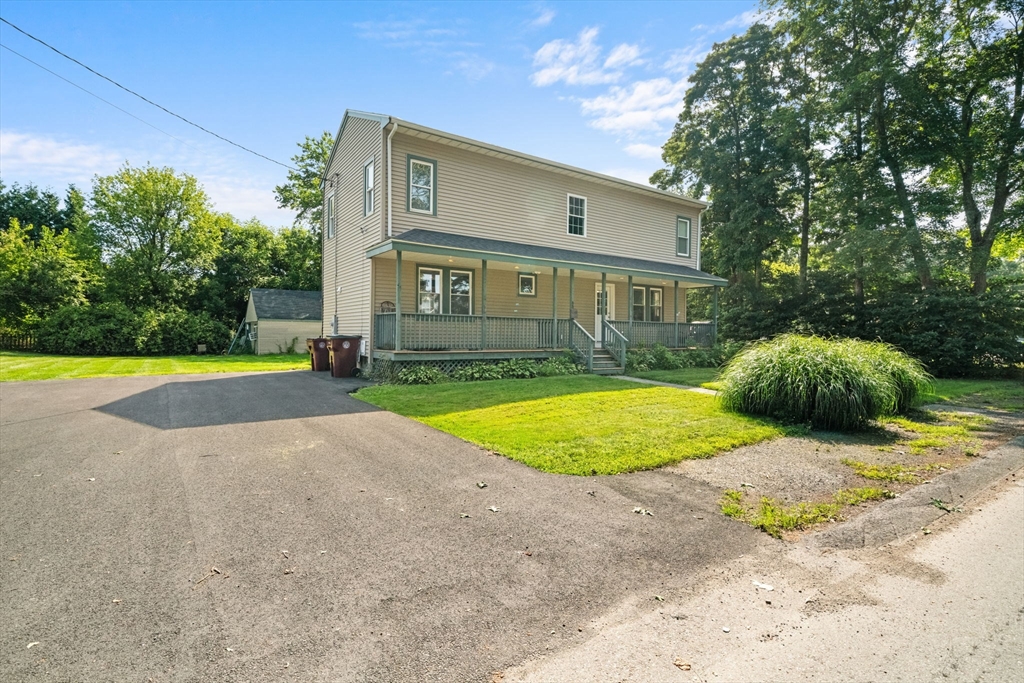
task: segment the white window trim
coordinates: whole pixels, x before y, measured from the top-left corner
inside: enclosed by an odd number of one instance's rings
[[[409,211],[427,215],[433,215],[436,198],[436,188],[435,165],[432,163],[413,158],[409,160],[410,176],[408,180],[410,189]],[[411,187],[424,187],[426,186],[416,185],[412,182],[412,166],[418,164],[430,168],[430,178],[431,184],[429,188],[430,192],[430,199],[428,209],[418,209],[413,207],[411,199]]]
[[[333,192],[327,196],[326,205],[326,231],[325,229],[326,239],[331,239],[334,237],[335,227],[335,217],[334,194]]]
[[[363,189],[364,217],[372,215],[375,210],[376,195],[375,188],[375,170],[376,172],[375,158],[373,156],[364,162],[363,169],[364,188]],[[369,186],[367,185],[367,167],[371,167],[370,180]]]
[[[449,293],[448,293],[449,315],[473,315],[473,270],[449,269],[448,284]],[[469,314],[455,314],[451,313],[451,302],[453,294],[451,287],[451,276],[456,273],[461,274],[465,274],[469,276]],[[442,310],[443,308],[443,296],[442,298]]]
[[[643,312],[643,316],[639,321],[641,322],[646,321],[647,317],[648,304],[647,299],[647,288],[641,285],[634,285],[631,293],[630,302],[633,321],[637,321],[636,313],[635,309],[638,305],[635,300],[635,293],[639,290],[642,294],[643,301],[639,305]]]
[[[692,221],[690,218],[683,216],[677,216],[675,240],[676,244],[676,256],[690,257],[693,250],[692,244],[693,238],[693,232]],[[685,253],[679,251],[679,225],[680,221],[686,221],[687,227],[687,249]]]
[[[537,297],[537,278],[536,274],[530,273],[517,273],[517,293],[519,296],[530,297]],[[522,277],[527,277],[531,279],[533,285],[531,293],[524,293],[522,290]]]
[[[587,197],[584,196],[567,193],[566,234],[576,237],[586,237],[588,229],[588,209],[589,203]],[[572,198],[582,199],[584,203],[583,206],[583,233],[579,235],[570,231],[571,203]]]

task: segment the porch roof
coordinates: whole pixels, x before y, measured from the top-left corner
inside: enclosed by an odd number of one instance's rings
[[[457,256],[476,259],[514,262],[527,265],[566,268],[615,274],[674,279],[703,286],[725,286],[726,280],[687,266],[614,255],[600,254],[419,229],[412,229],[370,248],[365,254],[370,258],[392,251],[408,251],[446,256]]]

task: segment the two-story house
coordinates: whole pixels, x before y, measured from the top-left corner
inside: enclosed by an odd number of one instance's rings
[[[345,113],[323,177],[323,333],[363,335],[362,363],[444,362],[451,366],[483,359],[542,358],[570,350],[594,372],[618,372],[624,367],[626,347],[659,343],[676,349],[714,343],[718,288],[726,281],[700,271],[700,220],[705,202],[436,130],[393,117],[349,110]],[[686,293],[701,287],[715,287],[715,321],[687,323]]]

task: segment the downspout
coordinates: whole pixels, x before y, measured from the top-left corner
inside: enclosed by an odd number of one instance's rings
[[[387,140],[387,153],[388,157],[387,162],[388,191],[387,204],[387,237],[392,238],[392,144],[392,138],[398,127],[397,121],[392,120],[392,129],[388,135]]]

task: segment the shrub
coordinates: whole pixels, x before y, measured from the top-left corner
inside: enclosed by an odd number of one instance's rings
[[[564,355],[548,358],[538,365],[536,372],[537,376],[543,377],[573,375],[580,374],[584,370],[575,361],[571,354],[564,354]]]
[[[435,367],[427,365],[421,365],[405,368],[399,371],[396,380],[396,384],[421,384],[425,385],[443,383],[450,380],[442,371]]]
[[[928,380],[919,363],[883,344],[850,340],[831,340],[787,334],[751,346],[730,361],[720,378],[722,399],[726,408],[792,423],[808,423],[814,428],[844,431],[862,428],[868,421],[909,407]]]
[[[527,379],[535,377],[537,373],[537,366],[536,362],[526,359],[510,359],[496,363],[502,379]]]
[[[502,378],[502,373],[499,367],[493,363],[477,362],[454,371],[451,375],[451,379],[458,382],[479,381],[496,380]]]
[[[206,344],[208,353],[219,353],[227,348],[231,334],[229,328],[204,313],[191,313],[177,308],[132,310],[120,302],[109,302],[91,306],[66,306],[56,311],[40,324],[37,333],[37,349],[45,352],[76,355],[176,355],[195,354],[198,344]]]

